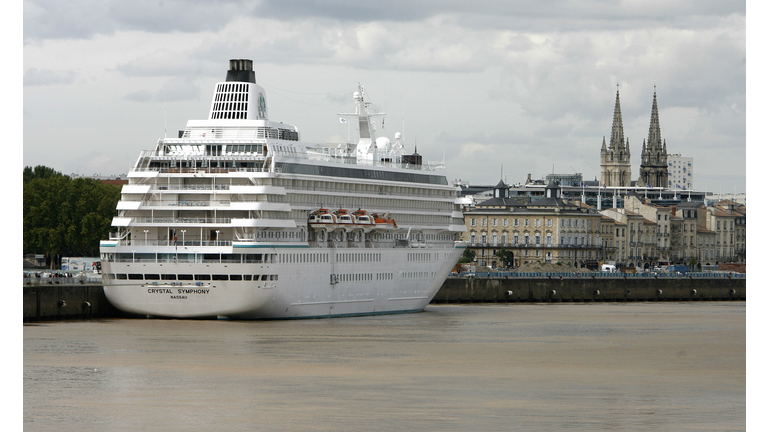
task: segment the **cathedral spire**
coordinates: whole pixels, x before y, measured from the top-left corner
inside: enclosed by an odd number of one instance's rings
[[[648,137],[642,151],[641,160],[641,177],[646,184],[651,187],[668,187],[668,181],[667,150],[665,140],[661,139],[658,105],[657,101],[656,86],[654,86],[654,91],[651,116]]]
[[[648,139],[649,151],[660,150],[661,146],[661,134],[660,129],[658,109],[657,102],[657,96],[654,88],[654,93]]]
[[[624,137],[623,125],[621,113],[620,100],[618,87],[617,83],[617,89],[613,120],[612,131],[610,142],[610,150],[620,150],[624,145],[625,140]]]

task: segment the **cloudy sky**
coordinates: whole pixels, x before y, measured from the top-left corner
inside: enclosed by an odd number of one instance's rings
[[[620,92],[625,134],[631,144],[633,179],[638,178],[642,141],[647,138],[655,85],[658,97],[661,131],[669,152],[694,158],[694,188],[716,192],[746,192],[746,3],[737,1],[659,1],[553,0],[549,1],[383,0],[369,3],[355,0],[302,1],[104,0],[24,0],[23,5],[23,166],[45,165],[64,173],[113,175],[127,173],[141,150],[151,149],[162,135],[175,136],[188,120],[206,118],[215,82],[224,81],[230,58],[253,58],[257,81],[267,90],[270,119],[298,125],[306,142],[345,141],[348,132],[335,115],[352,108],[351,94],[360,82],[376,107],[388,114],[385,126],[390,137],[402,131],[409,151],[415,144],[427,160],[446,160],[450,179],[460,178],[473,184],[494,184],[502,177],[511,184],[553,173],[583,172],[587,180],[599,177],[599,152],[604,135],[609,140],[617,85]]]

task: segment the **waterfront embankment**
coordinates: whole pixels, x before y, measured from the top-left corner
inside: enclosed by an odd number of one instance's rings
[[[746,300],[746,278],[742,275],[721,275],[709,277],[695,276],[658,277],[650,276],[637,277],[633,274],[605,276],[600,274],[549,275],[543,274],[533,274],[520,277],[451,277],[447,279],[433,300],[432,303],[557,302],[606,302],[629,301],[721,301]]]
[[[670,277],[637,277],[633,275],[606,277],[583,275],[566,275],[556,276],[539,274],[516,277],[449,277],[431,302],[437,304],[463,303],[584,302],[700,301],[746,301],[746,278],[742,275],[721,275],[717,277],[684,276]],[[126,316],[109,303],[104,294],[103,286],[93,281],[70,278],[50,278],[25,283],[23,289],[24,322],[71,318],[104,318]]]

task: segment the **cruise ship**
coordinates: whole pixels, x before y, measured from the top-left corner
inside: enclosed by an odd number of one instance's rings
[[[399,132],[393,143],[383,132],[383,114],[375,111],[360,84],[353,93],[355,112],[339,113],[340,122],[353,126],[356,143],[314,144],[303,142],[297,126],[269,120],[266,92],[256,81],[251,59],[230,60],[225,82],[216,83],[207,120],[190,120],[177,137],[159,139],[154,149],[142,151],[121,192],[109,239],[100,242],[104,291],[111,304],[123,311],[148,317],[242,319],[293,319],[421,312],[433,298],[467,246],[459,237],[465,229],[459,191],[446,180],[444,164],[425,162],[416,151],[407,155]]]

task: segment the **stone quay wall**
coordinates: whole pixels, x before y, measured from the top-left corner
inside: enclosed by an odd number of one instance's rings
[[[485,303],[508,302],[607,302],[630,301],[719,301],[746,300],[746,278],[728,277],[705,278],[697,277],[634,278],[630,277],[594,278],[589,276],[571,277],[552,277],[544,276],[523,278],[519,277],[449,277],[438,292],[431,303]]]
[[[451,277],[447,279],[433,300],[434,304],[451,303],[565,302],[685,301],[746,301],[746,278],[690,278],[686,277],[666,278],[602,278],[580,277],[545,277]],[[110,304],[104,294],[103,286],[99,284],[65,281],[60,283],[42,284],[25,284],[23,288],[23,322],[66,319],[131,317]]]

